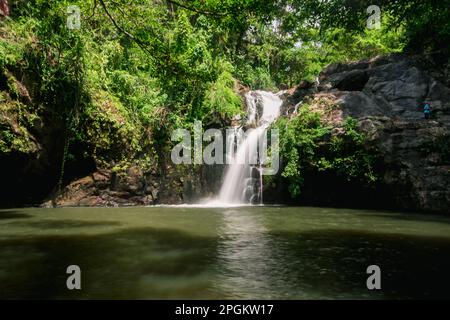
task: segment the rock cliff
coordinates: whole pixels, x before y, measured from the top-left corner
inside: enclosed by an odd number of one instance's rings
[[[382,179],[394,201],[396,207],[411,210],[445,213],[450,213],[450,89],[444,83],[442,73],[427,70],[421,59],[399,55],[393,55],[349,64],[333,64],[324,69],[315,85],[304,84],[287,93],[284,109],[287,114],[294,112],[301,100],[308,99],[314,109],[323,111],[324,120],[338,126],[348,116],[357,119],[360,129],[366,133],[369,143],[377,149],[382,160],[381,174]],[[430,103],[432,108],[432,118],[425,120],[421,107],[424,102]],[[447,67],[443,65],[442,72]]]

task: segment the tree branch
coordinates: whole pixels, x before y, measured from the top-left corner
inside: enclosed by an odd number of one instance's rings
[[[98,0],[94,0],[94,5],[92,10],[92,14],[88,17],[88,19],[92,19],[95,14],[96,9],[98,4],[97,1]]]
[[[109,19],[115,27],[115,28],[138,44],[140,48],[151,55],[153,53],[148,49],[147,45],[130,33],[117,24],[115,20],[109,12],[103,0],[99,0],[100,3]]]
[[[167,2],[179,7],[195,12],[195,13],[208,15],[217,16],[225,16],[229,13],[222,13],[205,11],[199,10],[193,7],[191,7],[173,0],[166,0]]]

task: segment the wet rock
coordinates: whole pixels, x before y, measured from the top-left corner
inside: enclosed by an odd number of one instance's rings
[[[222,165],[192,167],[188,166],[176,166],[168,165],[160,172],[146,172],[138,166],[132,166],[124,172],[117,173],[109,169],[102,169],[82,178],[76,180],[67,185],[59,192],[50,196],[50,198],[41,205],[45,207],[100,206],[142,206],[158,204],[180,204],[197,202],[203,198],[210,197],[218,192],[223,171]]]
[[[335,75],[331,81],[331,86],[336,88],[342,91],[362,91],[369,79],[369,75],[363,70],[353,70],[343,73],[339,73]]]
[[[377,149],[383,162],[380,174],[398,208],[450,214],[450,88],[426,72],[416,60],[402,55],[393,55],[349,64],[336,64],[328,66],[321,74],[317,91],[306,97],[314,111],[320,110],[324,121],[338,128],[346,117],[350,116],[357,119],[360,129],[366,133],[368,142]],[[431,104],[433,115],[431,120],[425,120],[420,106],[425,100]],[[300,101],[291,95],[285,98],[285,105],[289,102],[291,106]]]

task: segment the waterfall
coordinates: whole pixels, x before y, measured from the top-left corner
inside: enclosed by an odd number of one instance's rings
[[[225,204],[253,204],[258,203],[262,204],[262,194],[263,190],[262,179],[263,162],[259,159],[258,147],[260,140],[265,137],[267,129],[270,125],[279,115],[282,101],[277,94],[263,91],[251,91],[246,94],[247,113],[248,113],[246,126],[252,128],[247,130],[245,137],[242,133],[241,127],[235,127],[232,134],[227,142],[227,150],[233,150],[237,144],[237,149],[231,156],[231,163],[226,170],[224,181],[221,188],[218,201]]]

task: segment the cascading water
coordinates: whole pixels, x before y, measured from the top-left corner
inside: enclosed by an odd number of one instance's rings
[[[247,109],[248,115],[247,126],[252,127],[248,133],[243,137],[242,131],[240,127],[235,127],[234,132],[227,144],[227,148],[237,146],[237,150],[231,158],[231,163],[226,171],[224,181],[221,188],[218,201],[225,204],[247,204],[262,203],[262,193],[263,189],[262,180],[262,174],[263,164],[258,157],[258,146],[260,139],[266,135],[266,132],[271,123],[279,116],[282,101],[277,94],[263,91],[254,91],[246,94]]]

